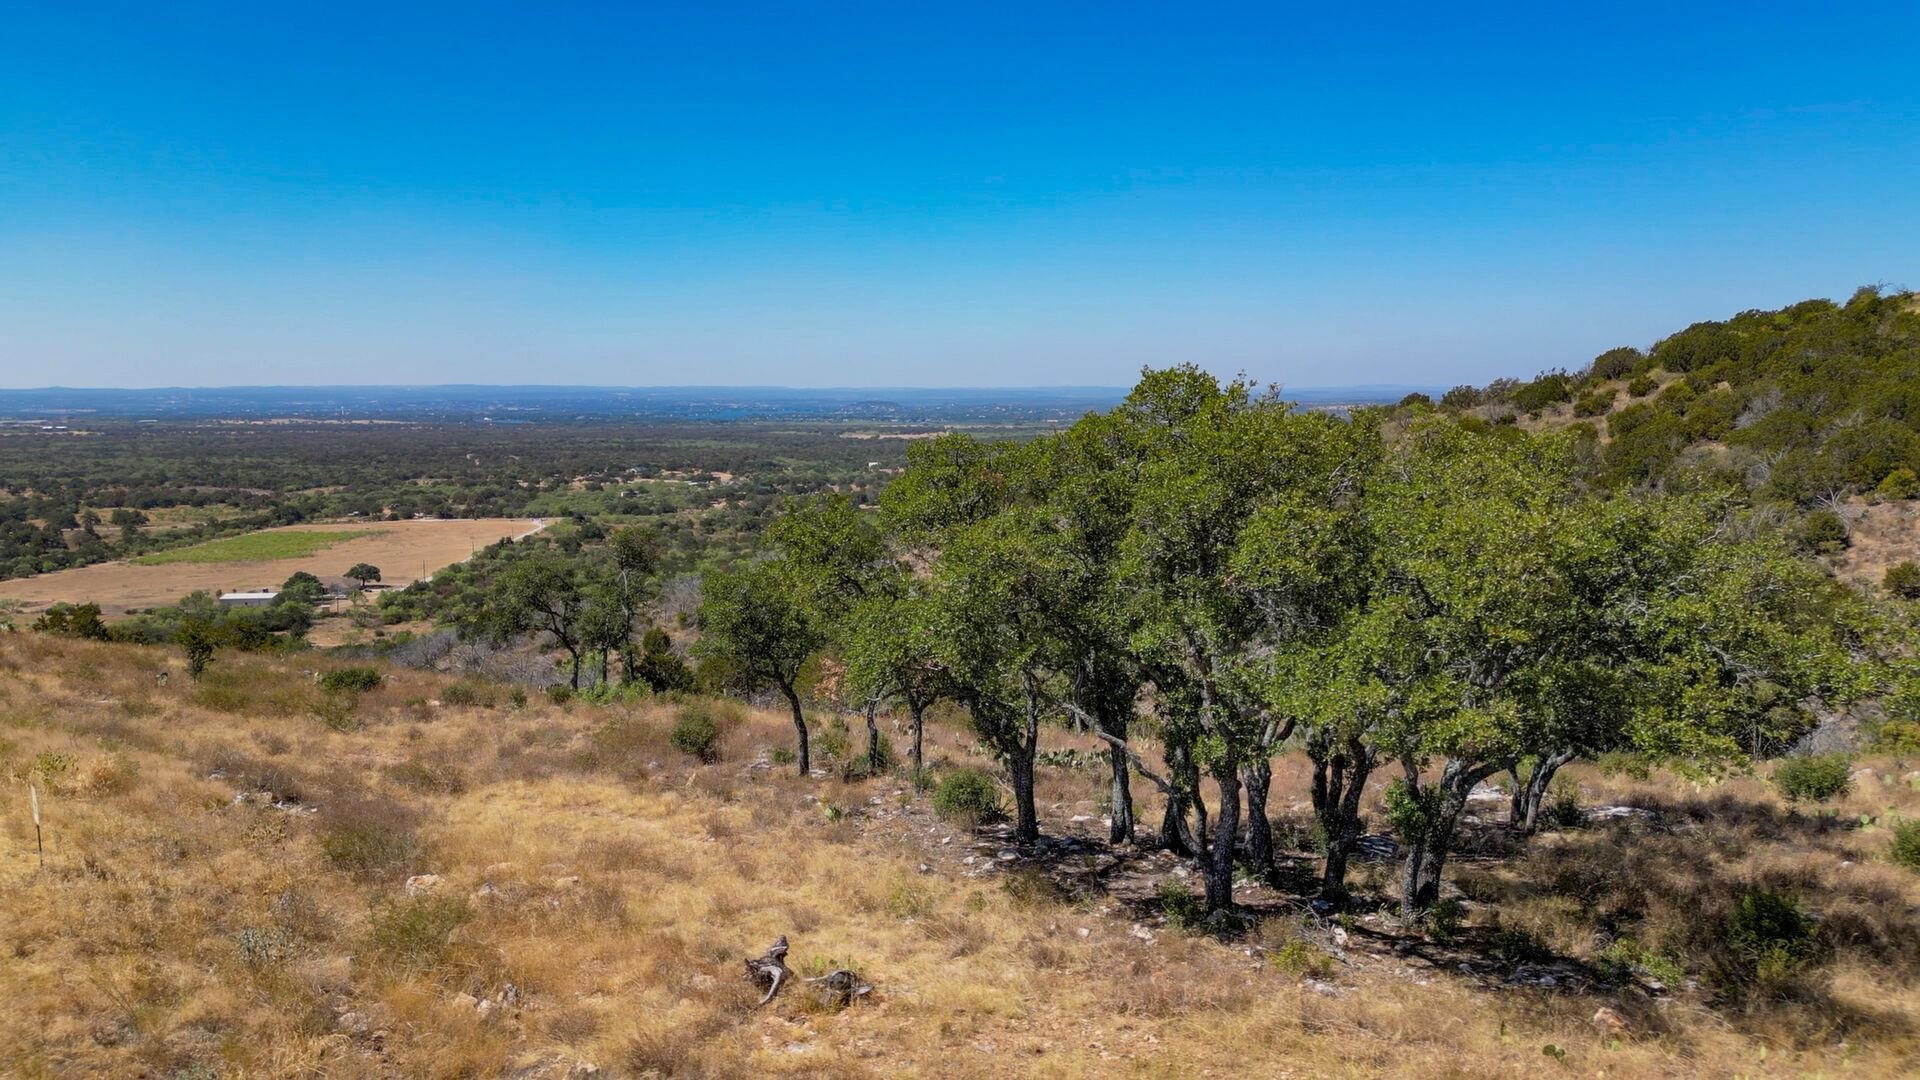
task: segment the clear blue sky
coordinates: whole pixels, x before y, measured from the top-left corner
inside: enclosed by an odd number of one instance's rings
[[[1582,363],[1607,346],[1646,343],[1689,322],[1882,282],[1920,287],[1920,4],[1666,3],[1639,5],[1306,5],[562,4],[0,5],[0,384],[16,386],[402,382],[867,385],[1128,384],[1140,365],[1188,360],[1302,387],[1384,382],[1441,385]]]

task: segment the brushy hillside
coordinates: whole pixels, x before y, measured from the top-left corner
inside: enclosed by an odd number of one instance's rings
[[[0,633],[0,981],[0,1073],[10,1076],[1172,1076],[1907,1075],[1920,1053],[1920,874],[1889,862],[1891,824],[1920,815],[1920,775],[1889,759],[1860,761],[1836,801],[1789,804],[1758,776],[1705,784],[1571,767],[1556,830],[1521,844],[1487,828],[1465,856],[1454,920],[1423,936],[1369,912],[1391,863],[1362,869],[1355,915],[1324,922],[1284,891],[1248,884],[1241,902],[1263,918],[1247,936],[1223,941],[1180,929],[1194,902],[1173,859],[1109,851],[1096,836],[1104,776],[1063,752],[1041,768],[1044,843],[1030,856],[932,817],[928,798],[900,776],[842,780],[826,737],[827,774],[801,779],[768,760],[792,735],[785,716],[712,701],[514,706],[505,689],[408,671],[333,676],[311,657],[225,656],[196,684],[169,650]],[[759,1010],[740,964],[785,933],[797,974],[855,968],[876,990],[841,1010],[798,983]],[[687,712],[713,718],[722,736],[712,763],[672,748],[670,729]],[[1287,865],[1311,869],[1306,807],[1274,807]],[[928,760],[940,772],[983,761],[955,727],[933,724]],[[28,785],[40,792],[47,852],[38,867]],[[1302,767],[1294,753],[1276,762],[1296,791]]]
[[[1728,486],[1748,490],[1760,498],[1811,506],[1849,494],[1908,499],[1920,491],[1920,301],[1915,295],[1864,288],[1843,304],[1814,299],[1774,311],[1747,311],[1725,320],[1699,322],[1642,350],[1628,346],[1607,351],[1580,373],[1548,372],[1531,381],[1501,380],[1482,388],[1459,387],[1443,397],[1441,405],[1532,426],[1587,425],[1598,439],[1596,475],[1608,483]]]

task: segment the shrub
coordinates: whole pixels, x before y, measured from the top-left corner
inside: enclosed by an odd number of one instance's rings
[[[1718,980],[1729,989],[1775,997],[1786,989],[1815,953],[1813,923],[1795,899],[1777,891],[1762,889],[1746,893],[1738,899],[1723,926],[1713,959]]]
[[[1599,416],[1609,411],[1614,399],[1612,393],[1602,390],[1597,390],[1581,396],[1575,403],[1574,412],[1576,416],[1584,418]]]
[[[1882,500],[1905,500],[1920,497],[1920,474],[1911,468],[1901,467],[1893,470],[1886,475],[1876,487],[1874,493],[1876,497]]]
[[[1846,546],[1848,532],[1845,522],[1838,514],[1828,510],[1817,510],[1808,514],[1801,524],[1800,539],[1804,546],[1816,552],[1830,553],[1839,551]]]
[[[1883,577],[1883,586],[1889,594],[1906,599],[1920,599],[1920,565],[1910,561],[1902,561],[1888,568]]]
[[[550,703],[555,705],[564,706],[574,698],[575,693],[570,685],[563,683],[550,685],[546,688],[545,693]]]
[[[1632,379],[1628,384],[1627,389],[1629,394],[1635,397],[1643,397],[1651,393],[1658,388],[1658,382],[1651,375],[1643,374]]]
[[[491,688],[467,682],[458,682],[445,687],[440,696],[441,703],[450,707],[492,707],[495,699]]]
[[[1182,882],[1170,879],[1161,882],[1157,893],[1161,908],[1169,926],[1178,929],[1188,929],[1200,926],[1205,921],[1206,908],[1204,899],[1194,893]]]
[[[1790,801],[1824,801],[1846,792],[1850,786],[1851,759],[1846,754],[1799,755],[1783,759],[1775,769],[1772,781],[1777,790]]]
[[[1002,881],[1002,889],[1016,907],[1032,908],[1063,902],[1068,898],[1066,892],[1044,869],[1037,867],[1025,867],[1007,874]]]
[[[1586,822],[1586,814],[1581,800],[1582,791],[1578,781],[1563,773],[1554,777],[1547,798],[1541,809],[1541,824],[1550,829],[1571,829],[1583,826]]]
[[[938,817],[970,830],[982,823],[998,819],[1003,813],[998,791],[992,779],[980,770],[964,768],[950,773],[939,782],[932,795],[932,808]]]
[[[669,742],[674,748],[703,762],[710,763],[719,759],[721,731],[711,712],[704,704],[690,703],[680,708],[669,736]]]
[[[1892,835],[1889,846],[1889,855],[1892,861],[1911,870],[1920,871],[1920,820],[1896,822],[1892,828]]]
[[[462,898],[430,895],[398,900],[376,908],[370,921],[369,943],[371,952],[401,966],[424,967],[438,962],[446,953],[453,930],[472,919],[472,910]]]
[[[1271,962],[1281,971],[1297,977],[1327,978],[1333,971],[1333,959],[1328,953],[1307,941],[1298,939],[1288,942],[1270,955]]]
[[[323,819],[319,840],[321,852],[335,868],[364,879],[393,875],[405,869],[420,853],[420,845],[414,831],[415,815],[404,807],[391,801],[361,798],[344,800],[330,805]]]
[[[389,767],[386,773],[396,782],[412,790],[423,793],[456,795],[467,791],[467,781],[462,769],[446,762],[429,762],[416,757]]]
[[[323,692],[330,694],[357,693],[370,691],[379,688],[383,678],[376,669],[365,666],[351,666],[327,672],[321,676],[319,684]]]

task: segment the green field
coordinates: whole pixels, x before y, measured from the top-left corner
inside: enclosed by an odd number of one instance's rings
[[[340,531],[264,531],[216,540],[184,548],[146,555],[132,561],[142,565],[159,565],[180,563],[263,562],[308,556],[347,540],[378,534],[381,530],[344,530]]]

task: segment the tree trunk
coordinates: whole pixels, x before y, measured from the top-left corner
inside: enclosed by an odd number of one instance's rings
[[[789,704],[797,738],[797,759],[798,775],[804,778],[810,775],[809,733],[806,724],[801,702],[794,687],[784,684],[779,688]]]
[[[1125,753],[1119,747],[1109,746],[1111,812],[1109,834],[1109,843],[1114,845],[1129,844],[1133,842],[1135,821],[1130,789],[1130,765]],[[1117,737],[1125,739],[1125,725],[1121,723]]]
[[[1038,840],[1039,836],[1034,788],[1034,752],[1029,744],[1011,756],[1008,765],[1015,798],[1016,814],[1016,840],[1021,843],[1031,843]]]
[[[912,766],[913,772],[917,778],[924,770],[923,749],[924,716],[925,706],[918,704],[911,704],[912,740]]]
[[[1202,865],[1206,888],[1206,905],[1209,913],[1229,912],[1235,907],[1232,894],[1235,847],[1239,833],[1240,783],[1237,765],[1229,761],[1217,766],[1213,771],[1219,794],[1219,805],[1210,846]]]
[[[1272,777],[1271,760],[1261,760],[1242,769],[1242,780],[1246,793],[1248,849],[1249,860],[1263,876],[1271,879],[1275,872],[1271,825],[1267,815],[1268,796]]]
[[[1523,784],[1519,779],[1517,766],[1509,771],[1515,781],[1512,795],[1509,825],[1513,831],[1523,836],[1533,835],[1538,826],[1538,817],[1554,776],[1559,769],[1574,758],[1575,752],[1569,748],[1559,748],[1539,757],[1531,773]]]
[[[881,775],[885,767],[883,750],[880,741],[880,733],[876,720],[878,698],[868,700],[865,711],[865,719],[868,741],[868,760],[869,774],[873,776]]]
[[[1202,835],[1205,830],[1205,807],[1189,795],[1197,788],[1189,753],[1184,746],[1172,746],[1165,750],[1164,757],[1173,790],[1168,796],[1160,831],[1159,842],[1164,849],[1182,857],[1198,857],[1204,849],[1204,839],[1195,836],[1188,819],[1188,806],[1191,801],[1200,815]]]
[[[1470,766],[1456,760],[1449,760],[1435,785],[1439,792],[1437,807],[1417,838],[1410,838],[1403,878],[1402,919],[1409,923],[1415,922],[1437,902],[1446,859],[1469,793],[1474,786],[1500,769],[1497,765]],[[1417,793],[1424,790],[1418,786],[1417,773],[1410,769],[1408,783]]]
[[[1359,737],[1349,737],[1338,748],[1330,735],[1308,741],[1308,750],[1315,767],[1312,779],[1312,800],[1324,847],[1324,860],[1320,891],[1325,899],[1336,900],[1344,895],[1348,865],[1361,833],[1360,805],[1366,783],[1374,764],[1373,753]]]
[[[580,678],[583,658],[581,650],[568,644],[567,649],[571,659],[570,686],[574,691],[580,690]]]

